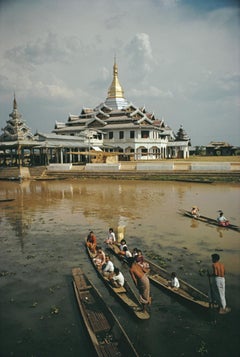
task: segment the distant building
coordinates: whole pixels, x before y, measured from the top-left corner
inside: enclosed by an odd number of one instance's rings
[[[232,145],[226,142],[217,142],[211,141],[206,147],[206,156],[229,156],[234,155],[235,150],[236,148]]]

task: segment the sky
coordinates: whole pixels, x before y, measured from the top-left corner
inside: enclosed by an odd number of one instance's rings
[[[156,118],[164,120],[176,133],[181,125],[190,137],[193,146],[206,145],[211,141],[225,141],[232,145],[240,146],[240,105],[239,101],[240,87],[240,30],[239,1],[234,0],[64,0],[0,0],[0,129],[4,128],[12,110],[14,92],[16,96],[19,111],[34,135],[36,132],[49,133],[54,129],[55,122],[67,122],[69,114],[79,115],[83,107],[95,107],[106,99],[113,75],[114,56],[118,65],[119,80],[127,100],[138,107],[145,106],[148,112],[153,112]]]

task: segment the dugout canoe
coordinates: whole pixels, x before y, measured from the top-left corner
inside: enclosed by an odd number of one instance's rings
[[[240,227],[236,225],[230,224],[228,226],[224,226],[220,225],[219,224],[216,219],[213,219],[206,216],[201,215],[198,217],[194,217],[191,213],[191,212],[187,210],[182,209],[178,211],[180,212],[179,213],[186,217],[199,221],[205,223],[216,226],[220,228],[229,229],[234,230],[240,232]]]
[[[160,288],[174,297],[179,298],[195,306],[202,307],[200,308],[208,309],[212,307],[212,303],[210,303],[208,295],[194,287],[188,283],[183,280],[178,278],[180,284],[180,288],[176,290],[171,288],[168,281],[171,281],[171,274],[163,268],[152,262],[146,258],[143,259],[149,266],[148,270],[147,275],[151,283]],[[118,244],[108,244],[107,249],[121,260],[127,263],[127,261],[121,258],[118,253],[120,250]]]
[[[15,200],[15,198],[9,198],[7,199],[0,199],[0,203],[3,202],[10,202]]]
[[[85,241],[85,243],[86,249],[92,263],[98,275],[103,281],[114,296],[132,313],[139,319],[145,320],[150,318],[150,315],[148,311],[143,311],[142,309],[142,305],[134,292],[125,278],[125,282],[123,287],[113,287],[112,285],[107,278],[103,275],[101,270],[94,264],[93,259],[95,255],[93,254],[87,246]]]
[[[137,357],[139,356],[130,340],[110,308],[106,304],[101,295],[93,284],[86,276],[80,268],[72,268],[73,285],[80,312],[85,326],[98,357],[113,356],[111,357],[120,356],[125,357],[123,356]]]

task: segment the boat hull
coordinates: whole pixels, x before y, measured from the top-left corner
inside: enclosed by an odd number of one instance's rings
[[[81,314],[85,325],[94,348],[99,357],[110,356],[127,356],[137,357],[138,355],[133,345],[117,319],[110,308],[105,303],[101,295],[92,283],[81,270],[80,268],[73,268],[72,270],[73,284],[76,297]]]
[[[180,210],[180,214],[181,214],[186,217],[199,221],[205,223],[225,229],[229,229],[240,232],[240,227],[236,225],[230,224],[226,226],[223,226],[221,225],[214,219],[204,216],[201,215],[198,217],[193,216],[190,211],[184,210]]]
[[[103,275],[101,270],[94,264],[93,260],[94,256],[89,249],[85,243],[86,249],[90,258],[91,261],[99,277],[100,277],[111,292],[118,300],[120,300],[123,305],[129,310],[139,319],[145,320],[150,318],[150,315],[148,311],[144,310],[143,312],[141,303],[128,283],[126,279],[125,280],[124,287],[117,288],[112,286],[108,279]]]
[[[192,305],[201,307],[205,309],[209,309],[210,305],[209,299],[207,295],[192,286],[183,280],[179,279],[180,284],[180,288],[176,290],[171,288],[168,281],[171,281],[171,274],[164,269],[147,259],[144,259],[149,266],[149,270],[147,274],[149,279],[151,283],[160,288],[164,291],[174,296],[182,299],[187,302],[191,303]],[[117,244],[108,244],[108,250],[116,256],[123,261],[125,261],[120,258],[118,253],[120,250]]]

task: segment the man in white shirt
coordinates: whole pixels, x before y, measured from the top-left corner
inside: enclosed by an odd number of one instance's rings
[[[110,256],[106,254],[105,257],[105,264],[103,266],[102,271],[104,276],[109,277],[113,275],[114,271],[114,266],[111,260],[110,261]]]
[[[110,279],[111,282],[114,287],[123,287],[124,285],[124,277],[122,273],[121,273],[117,267],[115,267],[114,270],[114,274]]]
[[[115,234],[112,228],[109,228],[108,236],[106,240],[105,239],[105,243],[109,244],[113,244],[117,241],[116,240]]]

